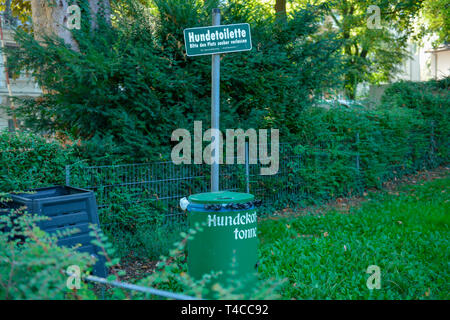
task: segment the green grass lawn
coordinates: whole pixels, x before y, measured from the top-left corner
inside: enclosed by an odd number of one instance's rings
[[[358,208],[352,208],[349,214],[343,214],[333,210],[324,215],[313,215],[275,220],[266,220],[260,223],[259,229],[260,247],[260,263],[259,272],[263,278],[273,277],[288,280],[282,285],[281,292],[283,299],[448,299],[450,286],[449,268],[450,178],[444,178],[420,185],[408,186],[400,190],[399,195],[383,193],[369,195],[370,200]],[[366,283],[371,274],[365,272],[370,265],[379,266],[381,273],[381,288],[369,290]]]

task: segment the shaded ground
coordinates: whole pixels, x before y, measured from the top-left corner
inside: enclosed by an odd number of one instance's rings
[[[292,217],[310,214],[319,214],[327,212],[331,209],[335,209],[343,213],[349,212],[350,208],[360,206],[362,202],[370,200],[373,194],[386,192],[390,194],[399,194],[399,189],[405,185],[422,185],[426,182],[445,177],[450,176],[450,166],[443,166],[427,171],[421,171],[415,174],[410,175],[406,175],[401,178],[383,183],[383,189],[370,189],[364,192],[363,196],[356,196],[345,198],[338,198],[320,205],[310,206],[303,208],[294,210],[287,208],[275,212],[273,216],[260,219],[265,220],[269,219],[274,220],[286,217]],[[137,259],[133,256],[122,259],[120,266],[115,271],[124,270],[126,274],[120,277],[122,281],[131,282],[141,279],[151,274],[154,270],[158,261],[153,261],[149,259]],[[313,235],[302,235],[308,237]]]
[[[155,269],[158,261],[152,261],[148,259],[144,259],[138,260],[134,258],[123,259],[120,265],[121,267],[116,269],[116,271],[123,270],[127,273],[125,275],[120,277],[121,281],[130,282],[134,282],[138,280],[142,279],[151,274]]]

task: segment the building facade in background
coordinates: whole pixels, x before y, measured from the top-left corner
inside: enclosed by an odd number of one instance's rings
[[[434,79],[439,80],[450,76],[450,44],[442,44],[436,48],[432,48],[432,39],[425,42],[421,45],[414,43],[409,44],[408,49],[410,57],[405,60],[401,67],[401,71],[394,76],[392,82],[403,80],[406,81],[426,81]],[[374,104],[378,103],[380,101],[385,89],[390,84],[372,85],[369,86],[362,84],[358,89],[358,96],[364,96]]]
[[[11,91],[12,96],[25,97],[35,97],[41,95],[42,91],[29,75],[22,73],[17,79],[13,79],[10,74],[6,75],[5,64],[4,66],[5,57],[4,53],[0,49],[0,126],[0,130],[7,128],[13,129],[12,117],[8,115],[6,110],[4,108],[10,109],[11,104],[11,100],[9,96]],[[17,24],[17,20],[11,18],[7,13],[0,13],[0,18],[2,19],[3,45],[6,47],[17,47],[17,45],[13,39],[13,31]],[[9,77],[10,88],[8,89],[6,77]]]
[[[432,46],[432,38],[419,45],[412,42],[409,46],[409,52],[411,57],[405,61],[402,67],[403,71],[396,76],[395,80],[424,81],[430,80],[432,79],[439,80],[450,76],[450,44],[443,44],[434,49]]]
[[[427,81],[432,79],[439,80],[450,76],[450,44],[443,44],[434,49],[432,46],[433,39],[425,40],[422,45],[411,43],[408,46],[410,57],[406,59],[401,66],[399,72],[393,76],[392,82],[396,82],[401,80],[408,81]],[[363,97],[368,99],[371,103],[375,104],[379,102],[383,94],[384,90],[389,84],[374,85],[362,84],[358,85],[357,94],[359,98]]]

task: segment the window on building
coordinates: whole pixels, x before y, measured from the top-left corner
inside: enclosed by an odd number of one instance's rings
[[[7,49],[18,50],[19,48],[19,46],[15,43],[7,42],[6,41],[5,46]],[[8,76],[10,79],[17,78],[17,75],[14,76],[13,72],[8,68]]]

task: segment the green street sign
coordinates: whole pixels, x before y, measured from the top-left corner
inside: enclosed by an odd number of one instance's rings
[[[184,33],[186,52],[188,56],[195,56],[217,54],[244,51],[248,51],[252,49],[250,27],[248,23],[244,23],[240,24],[236,24],[191,28],[185,29]]]

